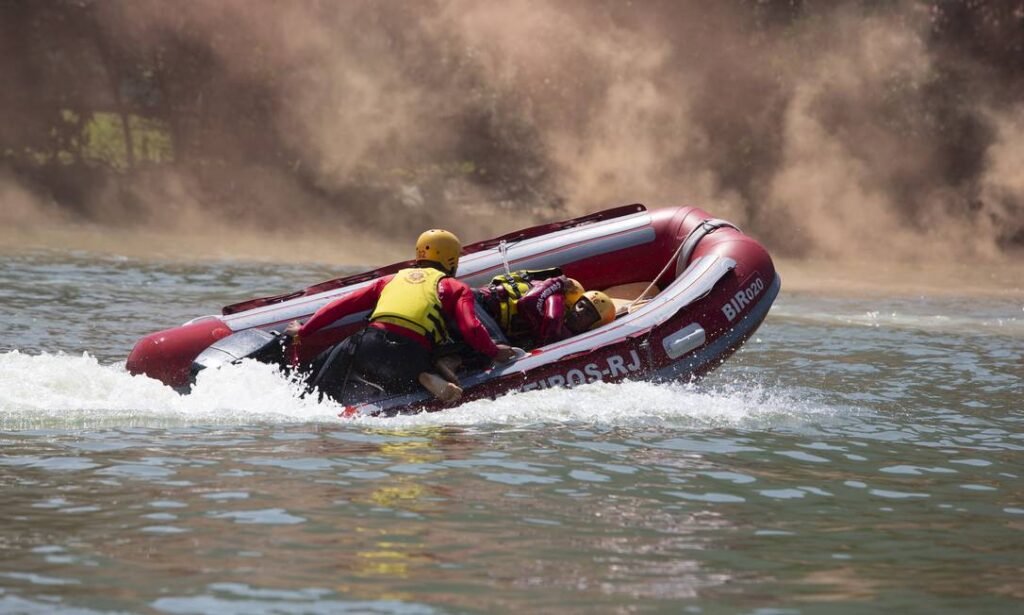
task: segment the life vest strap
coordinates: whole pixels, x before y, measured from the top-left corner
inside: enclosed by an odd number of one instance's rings
[[[421,325],[409,319],[394,315],[382,315],[373,319],[372,322],[379,322],[399,326],[412,331],[434,341],[428,331]]]

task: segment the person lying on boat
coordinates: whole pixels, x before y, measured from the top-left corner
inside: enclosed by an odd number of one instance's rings
[[[455,277],[462,245],[454,233],[434,228],[421,234],[416,243],[416,266],[379,279],[372,285],[339,298],[321,307],[305,324],[293,323],[284,332],[292,337],[293,344],[350,314],[372,310],[367,327],[326,351],[314,360],[308,386],[339,401],[350,379],[356,377],[380,386],[388,394],[412,393],[421,385],[444,402],[451,403],[461,398],[462,390],[456,383],[445,380],[435,373],[432,365],[434,348],[449,339],[449,323],[455,324],[462,339],[475,351],[496,362],[506,362],[516,355],[508,345],[494,343],[475,315],[473,291]]]
[[[488,285],[474,290],[476,301],[495,322],[512,345],[533,348],[562,340],[613,321],[616,313],[615,307],[609,296],[600,291],[585,291],[578,281],[560,274],[557,270],[528,271],[522,270],[493,278]]]
[[[494,277],[488,285],[475,289],[477,315],[483,324],[500,343],[508,342],[514,347],[530,349],[565,339],[613,321],[616,314],[614,304],[607,294],[600,291],[585,291],[577,280],[563,276],[558,268],[543,270],[521,270]],[[465,345],[457,340],[439,347],[434,365],[448,381],[456,382],[458,369],[482,369],[486,365],[481,365]]]

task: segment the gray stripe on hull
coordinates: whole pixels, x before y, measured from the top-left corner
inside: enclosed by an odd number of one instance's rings
[[[510,269],[514,271],[522,269],[543,269],[560,266],[584,260],[603,254],[619,251],[653,242],[656,238],[656,232],[652,227],[633,230],[615,236],[584,240],[565,250],[562,245],[552,243],[548,245],[538,246],[514,246],[507,251]],[[470,286],[475,287],[489,283],[499,268],[503,271],[503,265],[499,255],[497,259],[486,263],[487,267],[480,272],[459,277]],[[552,251],[557,250],[547,254],[530,257],[528,253]],[[527,253],[516,258],[516,252]]]
[[[751,334],[763,321],[781,288],[781,278],[777,273],[768,290],[755,307],[745,316],[727,333],[704,348],[657,371],[653,375],[653,379],[662,381],[675,380],[691,375],[703,368],[713,361],[718,360],[730,347],[735,345],[746,336]]]

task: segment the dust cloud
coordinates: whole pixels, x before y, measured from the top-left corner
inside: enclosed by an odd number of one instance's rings
[[[41,219],[49,223],[60,223],[66,221],[66,217],[56,204],[44,201],[23,186],[9,174],[0,169],[0,202],[3,206],[0,210],[0,232],[12,236],[26,229],[35,226]]]
[[[967,2],[828,2],[554,0],[375,2],[286,2],[234,0],[180,4],[150,0],[90,4],[98,29],[133,51],[166,59],[183,49],[206,62],[166,69],[163,97],[188,103],[191,115],[174,120],[206,148],[189,155],[217,160],[191,166],[181,159],[91,191],[73,207],[45,198],[45,185],[19,186],[17,176],[0,176],[3,220],[81,222],[117,229],[122,237],[137,231],[174,237],[216,237],[220,250],[272,241],[296,259],[398,256],[422,228],[446,225],[469,242],[529,224],[633,202],[654,207],[689,203],[736,222],[781,257],[839,262],[881,256],[890,261],[952,263],[1019,258],[1024,232],[1024,73],[1020,65],[1024,1],[989,10]]]

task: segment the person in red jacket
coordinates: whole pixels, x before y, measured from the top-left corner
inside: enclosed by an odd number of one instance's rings
[[[611,322],[615,317],[615,307],[609,297],[601,291],[586,292],[576,280],[560,274],[538,280],[536,275],[547,275],[551,271],[518,271],[496,277],[489,285],[475,290],[477,302],[496,323],[512,344],[526,348],[538,347],[561,340]]]
[[[497,362],[506,362],[515,356],[515,351],[507,345],[496,345],[475,315],[473,291],[455,277],[462,245],[455,235],[445,230],[433,229],[422,233],[416,242],[416,266],[379,279],[369,286],[341,297],[323,306],[303,324],[293,323],[286,330],[294,344],[346,316],[372,309],[367,327],[323,353],[313,362],[309,383],[310,387],[339,401],[350,378],[356,376],[379,386],[387,393],[412,393],[421,385],[444,402],[456,402],[463,392],[456,383],[446,381],[434,373],[433,350],[450,339],[449,328],[453,323],[463,339],[472,349]]]

